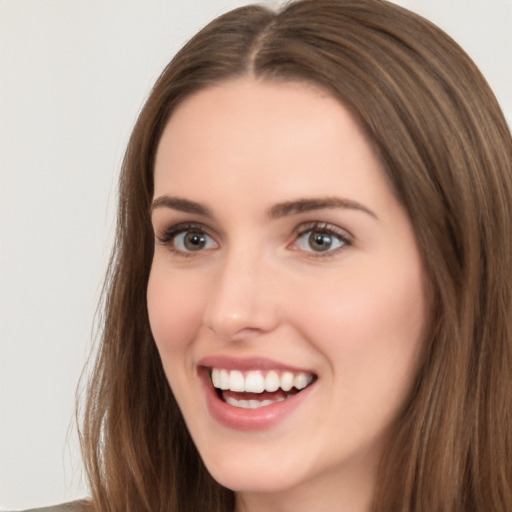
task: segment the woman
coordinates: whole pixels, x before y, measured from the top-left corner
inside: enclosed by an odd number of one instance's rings
[[[381,511],[512,511],[512,415],[511,251],[512,143],[508,127],[491,91],[471,61],[450,38],[422,18],[382,0],[304,0],[289,4],[277,13],[261,7],[243,7],[218,18],[192,39],[163,71],[138,119],[126,155],[121,180],[118,231],[105,292],[105,321],[100,350],[85,407],[81,433],[94,510],[252,511],[266,510]]]

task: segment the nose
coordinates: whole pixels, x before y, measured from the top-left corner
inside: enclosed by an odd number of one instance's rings
[[[269,269],[264,263],[261,258],[249,257],[245,254],[228,256],[219,266],[204,313],[204,325],[209,329],[219,338],[225,341],[241,341],[271,331],[276,328],[279,322],[279,316],[276,291],[277,283]]]

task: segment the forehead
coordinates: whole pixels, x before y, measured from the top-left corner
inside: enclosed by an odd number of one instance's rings
[[[387,187],[383,171],[362,129],[346,107],[331,95],[320,88],[304,83],[280,83],[240,79],[204,89],[186,99],[173,113],[163,133],[157,151],[155,167],[155,196],[171,192],[176,195],[195,195],[192,199],[200,201],[239,195],[258,195],[269,203],[287,200],[290,196],[346,194],[362,195],[367,199],[375,192],[369,184]]]
[[[359,129],[348,112],[340,103],[324,90],[311,84],[300,82],[270,82],[246,78],[224,82],[201,90],[185,99],[174,111],[164,131],[159,148],[159,154],[164,144],[169,148],[180,143],[187,142],[192,138],[215,147],[219,142],[239,137],[241,130],[247,143],[253,146],[259,142],[269,148],[271,140],[284,144],[291,144],[300,137],[310,140],[312,136],[325,137],[329,131],[333,133],[340,128],[340,116],[344,116],[348,130]],[[289,129],[278,136],[273,128],[278,121],[280,127]]]

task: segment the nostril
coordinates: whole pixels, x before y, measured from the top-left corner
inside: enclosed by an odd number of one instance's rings
[[[204,312],[203,322],[205,327],[212,331],[216,336],[225,341],[242,341],[246,339],[274,329],[278,322],[278,318],[275,298],[269,294],[266,278],[255,267],[258,263],[250,264],[255,258],[247,258],[247,250],[235,260],[235,256],[231,255],[225,263],[221,273],[210,293]]]

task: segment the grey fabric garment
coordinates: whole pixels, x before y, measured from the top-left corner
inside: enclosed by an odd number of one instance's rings
[[[86,510],[87,502],[82,500],[78,501],[75,501],[58,505],[21,511],[19,512],[82,512]]]

